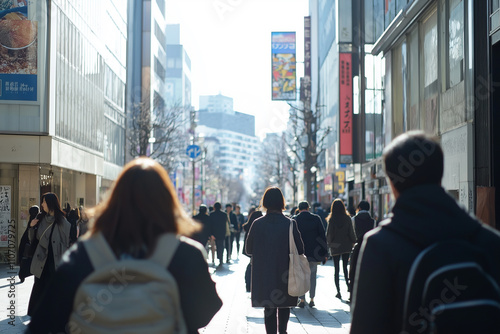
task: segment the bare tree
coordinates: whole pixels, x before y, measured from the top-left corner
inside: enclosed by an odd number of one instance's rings
[[[318,110],[313,111],[309,108],[300,107],[289,103],[290,108],[288,132],[285,137],[286,143],[291,153],[295,156],[299,163],[304,165],[304,176],[306,199],[311,202],[315,201],[316,176],[318,169],[318,156],[324,152],[326,148],[326,140],[328,135],[331,131],[331,127],[323,125],[321,114]]]
[[[128,140],[128,154],[133,158],[139,156],[148,156],[157,161],[169,172],[177,165],[188,140],[185,130],[188,123],[184,116],[186,108],[178,103],[168,107],[161,96],[155,92],[153,100],[153,107],[152,109],[150,99],[146,99],[133,107],[128,117],[127,142]]]

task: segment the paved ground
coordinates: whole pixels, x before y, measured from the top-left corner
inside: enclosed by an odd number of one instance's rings
[[[244,273],[249,260],[246,256],[240,255],[239,258],[234,258],[231,264],[224,264],[220,271],[210,266],[212,277],[217,284],[217,289],[224,303],[223,307],[215,316],[207,327],[199,331],[204,334],[241,334],[246,333],[250,334],[265,333],[262,308],[252,308],[250,302],[250,294],[245,292]],[[333,282],[334,271],[332,261],[326,264],[318,267],[317,295],[315,299],[316,308],[292,308],[288,329],[289,334],[309,333],[318,334],[326,333],[339,334],[345,334],[349,332],[350,324],[349,304],[334,297],[336,293]],[[27,278],[25,282],[21,284],[17,276],[18,267],[12,270],[6,265],[0,265],[0,334],[13,333],[23,333],[30,318],[26,314],[28,301],[33,283],[33,276]],[[16,319],[10,320],[8,308],[12,304],[15,308]],[[344,298],[348,297],[346,286],[341,275],[341,282],[342,294]],[[15,276],[16,282],[12,287],[9,280],[11,275]]]

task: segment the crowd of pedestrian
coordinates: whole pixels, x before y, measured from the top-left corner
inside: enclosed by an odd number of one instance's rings
[[[352,316],[351,333],[385,333],[470,332],[493,333],[500,327],[500,232],[487,227],[469,214],[440,186],[443,173],[443,153],[436,140],[420,132],[409,132],[398,137],[383,151],[384,170],[396,202],[389,218],[379,224],[370,214],[370,202],[363,200],[348,209],[341,198],[333,199],[326,213],[319,203],[299,202],[288,211],[282,191],[276,187],[266,189],[258,206],[251,208],[245,218],[240,205],[215,203],[213,207],[199,206],[197,214],[189,218],[179,202],[167,173],[159,164],[148,158],[138,158],[126,165],[104,202],[92,209],[62,207],[55,193],[46,193],[41,198],[41,211],[37,205],[30,208],[30,220],[20,246],[22,252],[20,278],[34,275],[35,279],[28,309],[31,319],[29,333],[119,332],[126,326],[135,328],[131,332],[147,332],[152,329],[167,333],[198,333],[198,329],[207,325],[222,305],[208,270],[211,255],[212,264],[219,269],[242,254],[250,258],[244,278],[246,291],[251,293],[251,306],[264,308],[265,333],[286,334],[291,307],[316,307],[315,301],[318,266],[332,259],[334,267],[332,286],[341,300],[340,275],[342,271],[349,296],[345,299],[351,306]],[[298,254],[307,260],[308,301],[305,294],[291,292],[289,281],[291,247],[294,243]],[[469,321],[459,314],[474,314]]]

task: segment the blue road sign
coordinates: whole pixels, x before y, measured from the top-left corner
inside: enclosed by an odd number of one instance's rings
[[[194,159],[198,157],[201,153],[201,149],[200,146],[196,145],[189,145],[186,150],[186,154],[192,159]]]

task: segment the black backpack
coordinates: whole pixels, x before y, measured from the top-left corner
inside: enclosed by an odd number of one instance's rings
[[[431,333],[435,334],[452,333],[500,333],[500,289],[498,284],[489,273],[489,269],[492,265],[491,256],[485,250],[465,240],[448,240],[435,243],[422,250],[414,261],[409,272],[406,289],[403,317],[403,333]]]

